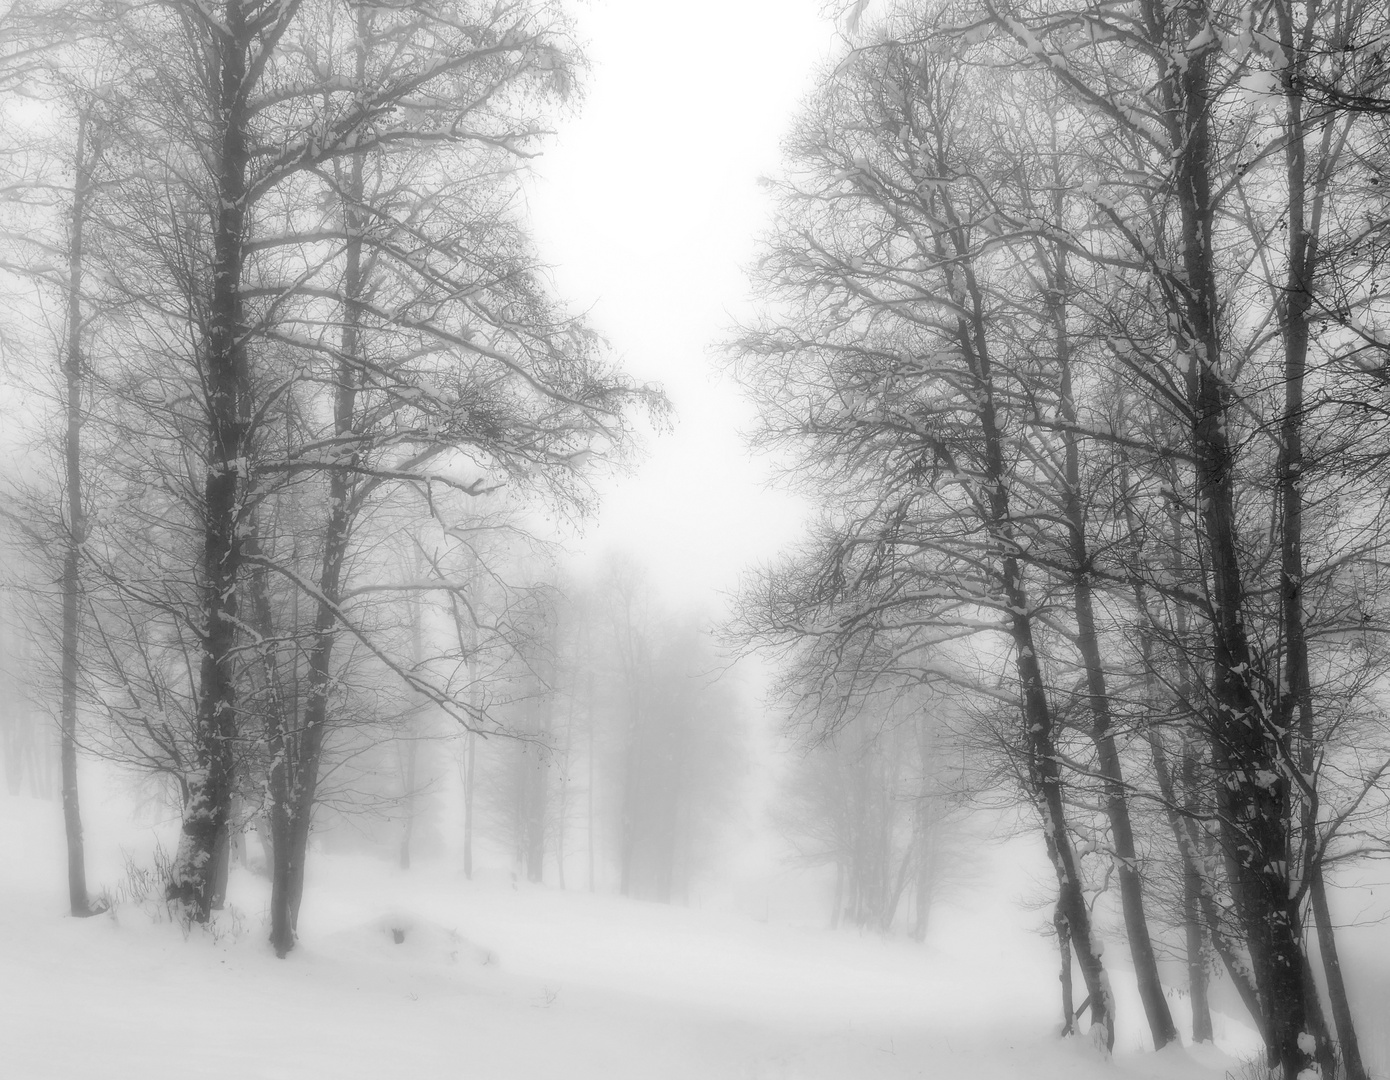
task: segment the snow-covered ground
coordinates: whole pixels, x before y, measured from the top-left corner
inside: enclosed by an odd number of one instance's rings
[[[1053,945],[1034,930],[1043,916],[1021,904],[1042,867],[1026,839],[989,847],[979,879],[940,904],[925,945],[752,916],[729,908],[677,908],[497,880],[469,883],[444,864],[403,872],[372,858],[318,856],[302,916],[303,942],[287,961],[277,961],[264,942],[265,882],[238,869],[218,932],[190,935],[134,906],[84,921],[64,917],[60,812],[56,805],[0,796],[0,1074],[8,1080],[51,1078],[257,1080],[436,1078],[598,1080],[945,1078],[1055,1080],[1092,1077],[1221,1080],[1253,1046],[1248,1029],[1222,1018],[1219,1048],[1143,1050],[1142,1018],[1121,970],[1115,974],[1122,1015],[1114,1061],[1104,1061],[1085,1039],[1055,1039],[1057,996]],[[122,871],[117,833],[91,830],[93,887],[114,883]]]

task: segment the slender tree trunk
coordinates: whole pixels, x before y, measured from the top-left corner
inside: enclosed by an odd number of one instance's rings
[[[525,771],[523,793],[523,834],[525,841],[525,868],[528,881],[539,884],[543,879],[545,844],[546,777],[545,752],[539,745],[527,746],[521,762]]]
[[[1344,981],[1328,901],[1322,866],[1317,863],[1312,869],[1309,881],[1310,898],[1324,969],[1327,975],[1328,995],[1338,1039],[1338,1046],[1344,1080],[1367,1080],[1369,1075],[1361,1057],[1349,1000]]]
[[[473,852],[475,773],[477,733],[470,728],[465,734],[463,846],[463,869],[466,880],[473,880]],[[477,715],[480,700],[478,642],[477,625],[469,621],[470,648],[467,664],[469,681],[468,694],[471,715]],[[480,577],[474,567],[472,582],[475,586]]]
[[[1280,499],[1283,518],[1280,589],[1285,651],[1285,674],[1278,703],[1278,727],[1289,729],[1296,714],[1300,746],[1299,762],[1304,784],[1315,784],[1316,732],[1305,625],[1303,527],[1305,383],[1323,198],[1329,178],[1334,125],[1324,121],[1319,176],[1310,186],[1303,71],[1312,41],[1313,13],[1308,11],[1302,40],[1297,41],[1292,4],[1282,2],[1274,6],[1282,44],[1290,61],[1279,74],[1285,101],[1288,259],[1283,305],[1285,403],[1281,422]],[[1321,865],[1314,857],[1317,830],[1312,797],[1301,798],[1305,879],[1308,883],[1346,1080],[1365,1080],[1366,1075],[1335,944]],[[1319,1045],[1319,1060],[1328,1076],[1334,1065],[1331,1048]],[[1304,973],[1311,1003],[1318,1000],[1311,972]],[[1289,897],[1290,919],[1298,918],[1297,897]]]
[[[558,884],[561,891],[566,888],[565,864],[566,860],[566,825],[569,812],[570,779],[569,771],[572,758],[575,703],[572,686],[568,698],[564,742],[558,779],[559,787],[556,819],[555,850]]]
[[[416,804],[416,797],[418,762],[418,743],[412,734],[402,743],[399,739],[397,746],[402,758],[401,767],[403,794],[402,798],[403,812],[403,827],[398,850],[398,863],[401,870],[409,870],[411,863],[411,851],[417,811]]]
[[[413,838],[417,814],[419,729],[417,713],[408,713],[405,718],[406,734],[404,741],[397,739],[396,745],[401,767],[402,785],[403,828],[398,851],[398,862],[402,870],[410,870]],[[418,669],[424,658],[423,629],[423,614],[420,603],[413,597],[408,602],[409,612],[412,664]],[[415,553],[414,572],[417,578],[424,574],[422,555],[417,548]]]
[[[1009,472],[1003,452],[1004,441],[995,404],[995,388],[982,295],[968,260],[958,269],[962,293],[969,298],[970,315],[960,317],[957,336],[974,377],[978,419],[984,444],[984,477],[987,520],[983,522],[1000,553],[996,569],[1001,598],[1010,613],[1010,631],[1022,702],[1023,746],[1028,766],[1031,794],[1042,817],[1048,853],[1058,881],[1059,906],[1068,923],[1072,945],[1089,994],[1093,1031],[1107,1053],[1114,1048],[1114,1001],[1096,940],[1068,825],[1059,757],[1054,739],[1055,728],[1033,634],[1031,608],[1018,556],[1008,492]]]
[[[587,709],[588,713],[587,734],[587,770],[586,793],[587,827],[587,870],[588,890],[592,893],[596,889],[595,872],[596,828],[594,808],[595,760],[595,741],[594,676],[591,668],[587,681]]]
[[[291,862],[295,849],[292,836],[295,775],[297,771],[298,739],[295,731],[297,695],[281,693],[279,661],[275,645],[276,629],[259,519],[246,539],[246,554],[249,565],[246,590],[252,609],[252,625],[262,644],[260,659],[262,678],[259,706],[263,718],[264,736],[269,762],[266,784],[266,829],[270,842],[267,852],[271,879],[270,942],[281,958],[293,947],[294,938],[290,899]],[[298,666],[292,654],[290,665]]]
[[[1197,821],[1201,810],[1196,803],[1198,759],[1190,732],[1183,732],[1179,784],[1175,784],[1161,730],[1151,722],[1144,728],[1159,789],[1181,862],[1187,967],[1193,1043],[1213,1041],[1213,1031],[1209,1000],[1205,945],[1208,936],[1256,1026],[1263,1032],[1264,1016],[1251,967],[1238,953],[1235,945],[1228,939],[1212,885],[1206,872]],[[1145,699],[1150,711],[1156,706],[1153,630],[1155,624],[1143,586],[1134,585],[1135,606],[1141,617],[1140,646],[1145,685]],[[1185,651],[1189,636],[1186,608],[1178,604],[1175,615],[1177,680],[1176,699],[1184,709],[1193,701],[1193,672]],[[1175,508],[1170,508],[1171,536],[1169,546],[1175,557],[1171,570],[1176,579],[1182,574],[1184,544],[1180,516]],[[1139,526],[1128,505],[1125,512],[1133,535],[1140,535]]]
[[[466,779],[464,795],[464,838],[463,861],[465,878],[471,881],[473,872],[474,795],[475,789],[476,733],[469,731],[466,737]]]
[[[1149,732],[1149,742],[1160,793],[1167,807],[1168,819],[1182,858],[1186,892],[1190,880],[1208,934],[1236,989],[1256,1025],[1264,1033],[1265,1011],[1261,1003],[1252,966],[1239,952],[1226,933],[1226,921],[1216,900],[1213,886],[1202,868],[1203,858],[1196,829],[1190,815],[1196,812],[1175,789],[1165,750],[1157,732]],[[1200,922],[1195,927],[1189,923],[1187,928],[1189,976],[1193,975],[1193,965],[1202,963],[1201,955],[1192,951],[1191,946],[1203,939],[1203,928]],[[1198,1027],[1198,1015],[1194,1004],[1194,1041],[1203,1041],[1198,1032],[1203,1031],[1207,1039],[1211,1038],[1209,1010],[1202,1027]],[[1203,965],[1200,980],[1205,997],[1205,969]]]
[[[95,153],[90,143],[91,106],[84,103],[78,115],[72,214],[69,239],[69,266],[67,296],[67,337],[62,366],[65,385],[65,472],[67,532],[62,577],[60,760],[63,810],[67,848],[67,869],[70,913],[77,918],[93,914],[87,892],[83,835],[77,775],[77,728],[80,639],[81,553],[86,534],[82,481],[81,441],[83,376],[82,339],[82,307],[84,232]]]
[[[1143,891],[1121,762],[1114,738],[1110,704],[1095,618],[1091,584],[1091,558],[1086,532],[1086,510],[1082,503],[1079,441],[1075,431],[1077,420],[1072,381],[1070,337],[1067,325],[1066,298],[1069,281],[1065,250],[1058,245],[1053,254],[1052,311],[1060,379],[1060,412],[1067,429],[1064,434],[1064,511],[1069,525],[1072,566],[1072,586],[1077,646],[1085,671],[1091,724],[1090,735],[1104,782],[1106,812],[1114,850],[1123,918],[1138,987],[1155,1050],[1179,1038],[1162,986],[1143,903]],[[1062,220],[1060,183],[1055,211],[1058,220]]]
[[[924,941],[927,933],[932,901],[932,893],[936,854],[935,840],[936,826],[933,811],[932,771],[933,753],[925,715],[918,715],[916,724],[917,758],[921,772],[916,803],[914,807],[914,845],[916,861],[914,939],[919,942]]]
[[[1200,906],[1201,879],[1194,871],[1190,860],[1183,857],[1183,911],[1189,996],[1192,1018],[1192,1039],[1194,1043],[1212,1042],[1214,1037],[1209,1001],[1209,980],[1206,963],[1205,937]]]
[[[288,741],[294,751],[286,756],[285,803],[280,812],[272,890],[271,939],[278,956],[283,958],[293,947],[303,895],[306,863],[324,742],[328,725],[328,705],[333,679],[333,659],[354,510],[353,471],[361,462],[356,450],[346,456],[342,467],[328,470],[329,514],[325,528],[312,644],[308,655],[301,728]],[[355,153],[348,158],[347,174],[342,180],[346,240],[342,289],[345,309],[334,403],[334,435],[346,440],[353,434],[360,372],[360,302],[363,291],[362,246],[363,154]],[[366,45],[369,16],[365,9],[358,12],[357,41],[357,84],[365,83]]]
[[[1203,895],[1208,886],[1198,864],[1198,841],[1191,803],[1192,795],[1196,788],[1197,757],[1190,734],[1184,734],[1181,751],[1180,778],[1187,817],[1180,819],[1176,813],[1170,815],[1171,822],[1182,835],[1179,840],[1182,861],[1183,899],[1189,992],[1192,1017],[1192,1036],[1194,1043],[1212,1042],[1214,1037],[1208,990],[1209,982],[1205,948],[1207,937],[1202,916]],[[1242,989],[1252,1002],[1258,1002],[1248,975],[1242,981]],[[1184,698],[1191,692],[1184,689]]]

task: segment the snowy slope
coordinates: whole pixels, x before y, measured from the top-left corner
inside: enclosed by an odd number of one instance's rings
[[[1104,1062],[1085,1041],[1053,1039],[1056,977],[1050,943],[1031,929],[1040,917],[1018,904],[1038,863],[1026,842],[1014,841],[991,852],[983,880],[941,907],[926,945],[759,920],[736,913],[680,909],[500,882],[469,884],[442,867],[402,873],[373,860],[320,857],[303,912],[305,939],[288,961],[277,961],[264,944],[265,882],[238,871],[230,895],[246,930],[234,941],[229,919],[217,937],[182,931],[135,908],[84,921],[62,917],[61,824],[57,806],[0,797],[0,1075],[15,1080],[96,1076],[118,1080],[192,1076],[209,1080],[297,1080],[301,1078],[477,1078],[827,1080],[912,1077],[1051,1080],[1102,1077],[1219,1080],[1236,1062],[1212,1048],[1141,1053],[1137,1003],[1117,972],[1123,1014],[1115,1061]],[[94,837],[95,883],[119,868],[114,848]],[[1228,1023],[1231,1051],[1248,1048],[1248,1032]],[[405,942],[394,944],[390,929],[405,928]]]

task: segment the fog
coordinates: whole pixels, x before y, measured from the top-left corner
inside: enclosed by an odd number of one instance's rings
[[[1390,1076],[1390,949],[1383,861],[1390,848],[1389,411],[1384,11],[1356,0],[1188,5],[774,0],[660,6],[635,0],[172,0],[149,6],[17,0],[0,21],[0,1036],[7,1077],[562,1077],[1357,1080]]]

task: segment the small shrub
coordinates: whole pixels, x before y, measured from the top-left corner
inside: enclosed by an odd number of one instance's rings
[[[215,944],[239,941],[247,932],[246,918],[240,910],[229,904],[206,924],[194,923],[180,904],[167,899],[168,884],[172,880],[173,856],[157,841],[148,864],[138,861],[129,852],[125,852],[123,871],[115,885],[101,890],[97,902],[114,921],[119,921],[119,909],[138,910],[156,924],[177,923],[186,941],[196,928]]]

